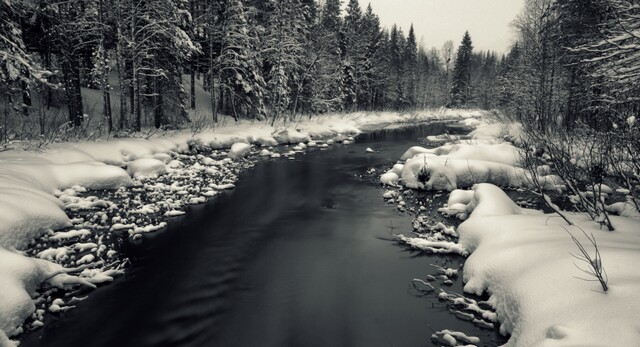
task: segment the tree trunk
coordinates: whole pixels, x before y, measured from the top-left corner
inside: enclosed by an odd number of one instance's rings
[[[81,92],[80,77],[79,62],[76,56],[63,57],[63,70],[65,86],[65,93],[68,107],[69,123],[71,127],[78,127],[82,126],[83,116]]]
[[[107,133],[110,134],[112,130],[113,126],[110,98],[109,69],[109,64],[107,61],[107,49],[104,34],[104,28],[102,27],[100,32],[101,40],[101,56],[99,57],[102,68],[102,76],[101,86],[103,97],[103,113],[105,121],[107,125]],[[98,8],[99,12],[99,21],[101,25],[105,25],[104,20],[104,6],[103,0],[99,0],[99,4]]]

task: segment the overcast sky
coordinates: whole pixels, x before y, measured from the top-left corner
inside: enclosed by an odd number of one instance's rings
[[[504,54],[513,42],[513,33],[510,24],[520,11],[523,5],[524,0],[359,0],[363,12],[370,2],[373,10],[380,18],[382,26],[389,28],[395,23],[401,27],[406,35],[412,22],[419,42],[423,38],[426,48],[435,47],[439,49],[446,40],[452,40],[457,49],[465,31],[468,30],[471,36],[475,50],[493,50]],[[344,0],[343,5],[349,2]]]

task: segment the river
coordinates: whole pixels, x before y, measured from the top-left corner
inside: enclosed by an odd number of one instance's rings
[[[43,328],[22,337],[21,347],[42,346],[117,346],[431,346],[431,334],[438,329],[457,329],[484,339],[482,345],[493,346],[503,341],[494,331],[478,329],[470,323],[457,319],[443,304],[417,296],[411,291],[411,280],[435,272],[428,264],[446,261],[459,265],[459,258],[412,253],[390,241],[391,232],[411,232],[411,215],[401,213],[381,198],[383,191],[367,171],[373,168],[379,171],[388,168],[420,137],[446,132],[459,133],[464,130],[439,123],[405,128],[367,132],[357,137],[354,145],[337,145],[325,151],[314,149],[291,160],[263,160],[242,175],[235,188],[202,205],[190,207],[186,217],[164,231],[146,236],[141,242],[127,244],[122,251],[131,259],[131,266],[123,277],[91,293],[87,299]],[[461,292],[460,279],[447,289]],[[376,153],[365,153],[367,147],[373,148]]]

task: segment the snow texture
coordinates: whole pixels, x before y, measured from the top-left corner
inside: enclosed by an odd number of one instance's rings
[[[499,188],[488,184],[480,184],[474,187],[474,197],[468,204],[471,214],[468,220],[459,226],[460,245],[471,252],[464,268],[465,292],[479,294],[487,292],[500,320],[502,332],[512,334],[507,346],[588,346],[634,346],[640,339],[637,322],[640,322],[640,276],[632,264],[640,262],[640,220],[611,216],[617,229],[613,232],[603,230],[585,216],[576,214],[570,216],[579,226],[569,226],[555,215],[532,214],[528,211],[520,208]],[[596,238],[609,280],[609,291],[603,294],[597,282],[586,282],[579,279],[586,277],[574,264],[577,260],[570,255],[578,252],[568,233],[569,231],[585,245],[590,244],[579,228]]]

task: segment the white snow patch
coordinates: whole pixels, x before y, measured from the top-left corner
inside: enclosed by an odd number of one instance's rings
[[[574,264],[576,260],[570,255],[578,252],[567,231],[571,232],[593,254],[594,250],[578,227],[569,226],[555,215],[530,214],[516,205],[497,187],[485,184],[474,187],[474,197],[468,204],[473,208],[470,218],[459,226],[460,245],[471,252],[464,269],[465,292],[479,294],[487,291],[491,296],[489,301],[496,310],[502,332],[512,334],[507,346],[560,345],[564,346],[591,345],[624,346],[635,345],[640,338],[637,322],[640,322],[640,275],[631,264],[640,263],[640,221],[634,219],[612,216],[612,223],[618,228],[613,232],[602,230],[584,215],[566,213],[588,234],[593,234],[597,242],[609,280],[609,290],[605,295],[597,282],[585,282],[575,277],[586,277]]]
[[[233,159],[237,159],[246,157],[250,152],[252,147],[248,144],[244,143],[234,143],[231,147],[231,148],[228,154],[229,158]]]
[[[132,161],[127,164],[127,173],[133,177],[139,179],[147,178],[151,179],[156,178],[166,173],[166,166],[164,162],[157,159],[151,158],[143,158]]]

